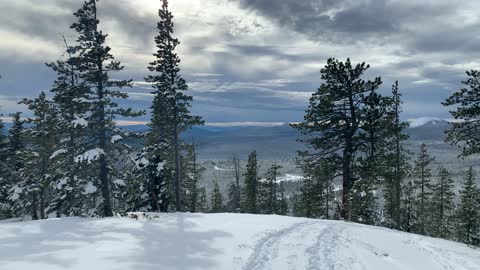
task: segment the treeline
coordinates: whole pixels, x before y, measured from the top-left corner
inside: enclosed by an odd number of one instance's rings
[[[197,186],[202,169],[197,162],[195,147],[180,140],[180,134],[194,125],[204,124],[201,117],[191,115],[189,110],[192,97],[185,94],[188,89],[186,82],[180,75],[180,60],[174,50],[180,41],[173,37],[173,17],[168,8],[167,0],[162,1],[162,7],[159,11],[158,34],[155,38],[157,50],[148,66],[149,73],[144,80],[152,85],[153,102],[151,106],[150,132],[143,134],[133,134],[117,128],[115,119],[142,116],[145,112],[120,107],[118,101],[129,97],[123,89],[132,86],[132,80],[120,80],[118,73],[125,68],[111,55],[111,48],[106,45],[107,35],[100,30],[96,0],[87,0],[74,15],[78,20],[69,27],[77,33],[76,41],[70,44],[64,37],[65,59],[46,64],[57,76],[48,95],[43,92],[36,98],[22,100],[33,116],[23,120],[20,113],[12,114],[13,126],[5,137],[2,129],[0,133],[0,218],[29,215],[35,220],[55,216],[110,216],[131,211],[195,211],[204,198],[204,190]],[[143,140],[143,148],[139,150],[132,147],[131,140]]]
[[[305,176],[301,190],[293,197],[293,215],[317,218],[337,218],[366,224],[383,226],[400,230],[449,239],[456,239],[466,243],[480,245],[480,193],[476,185],[475,174],[472,168],[465,172],[464,186],[460,192],[458,204],[451,173],[445,168],[440,168],[437,174],[433,176],[431,164],[433,160],[428,154],[425,144],[421,145],[417,159],[412,162],[410,155],[404,146],[408,136],[405,131],[409,124],[400,120],[402,104],[398,81],[393,84],[391,94],[385,96],[377,93],[382,81],[380,77],[365,81],[363,77],[369,66],[364,63],[353,65],[349,59],[345,63],[330,58],[320,73],[324,82],[312,97],[303,122],[292,126],[305,134],[308,150],[299,153],[299,161]],[[453,117],[457,120],[447,135],[447,141],[462,149],[462,157],[480,153],[480,72],[467,72],[469,79],[464,83],[466,87],[455,93],[444,102],[444,106],[454,106]],[[340,181],[340,186],[333,186],[334,181]]]

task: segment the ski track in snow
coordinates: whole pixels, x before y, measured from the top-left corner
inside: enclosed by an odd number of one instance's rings
[[[279,231],[274,232],[269,234],[256,242],[252,253],[243,269],[250,270],[273,269],[266,264],[271,264],[274,259],[278,257],[278,250],[280,241],[288,237],[288,235],[299,231],[302,227],[307,226],[313,222],[300,222],[302,223],[297,223]],[[291,256],[289,259],[293,259]]]
[[[286,253],[286,261],[290,269],[327,270],[349,270],[349,268],[337,259],[337,251],[342,241],[342,233],[346,228],[338,223],[332,223],[327,225],[316,222],[300,222],[279,231],[270,233],[256,242],[252,254],[243,268],[245,270],[276,269],[284,263],[282,256],[278,256],[280,251]]]

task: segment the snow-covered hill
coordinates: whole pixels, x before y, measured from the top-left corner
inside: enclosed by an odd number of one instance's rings
[[[222,214],[163,214],[150,220],[141,217],[137,220],[129,218],[88,219],[72,218],[30,222],[0,223],[0,269],[17,270],[48,270],[67,269],[90,270],[130,270],[215,269],[224,270],[237,269],[260,270],[273,269],[277,270],[304,269],[339,270],[476,270],[480,269],[480,252],[462,244],[384,229],[341,222],[315,220],[275,216]]]

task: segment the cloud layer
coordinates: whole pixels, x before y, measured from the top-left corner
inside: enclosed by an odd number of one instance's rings
[[[480,29],[479,16],[474,12],[480,8],[480,2],[473,0],[463,1],[461,5],[448,0],[407,1],[393,0],[224,0],[173,0],[170,5],[175,17],[176,34],[181,42],[178,51],[182,60],[182,73],[189,83],[194,100],[193,112],[205,116],[206,122],[293,122],[301,120],[310,95],[320,85],[319,71],[329,57],[344,59],[348,57],[357,62],[365,61],[372,66],[367,76],[381,76],[384,82],[383,89],[387,92],[394,80],[399,80],[404,96],[404,119],[423,116],[448,117],[448,112],[439,103],[459,87],[465,70],[478,68]],[[0,62],[0,73],[5,77],[0,82],[0,104],[4,113],[23,109],[12,102],[18,97],[31,96],[50,88],[54,75],[43,63],[62,58],[62,43],[59,33],[64,33],[71,42],[76,38],[68,27],[75,19],[72,14],[79,6],[79,0],[52,0],[46,1],[18,0],[0,2],[0,9],[5,11],[0,19]],[[148,85],[141,83],[147,72],[146,67],[152,56],[159,1],[143,0],[101,0],[99,4],[102,29],[109,34],[108,42],[115,56],[125,64],[126,70],[117,77],[132,78],[140,83],[130,90],[131,98],[126,105],[146,109],[152,101]]]

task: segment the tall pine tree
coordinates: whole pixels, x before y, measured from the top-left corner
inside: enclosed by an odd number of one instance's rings
[[[90,160],[95,159],[98,166],[98,177],[100,184],[102,196],[103,216],[113,216],[111,200],[111,169],[113,168],[112,137],[116,136],[115,123],[115,118],[119,116],[126,117],[137,116],[140,114],[134,112],[130,109],[124,109],[119,107],[115,99],[126,99],[128,94],[120,90],[122,88],[131,86],[131,80],[114,80],[110,78],[111,74],[120,71],[124,68],[119,61],[116,61],[110,51],[112,49],[105,44],[107,36],[99,28],[99,23],[97,9],[97,0],[86,0],[83,5],[74,15],[79,20],[70,27],[78,33],[77,41],[78,57],[80,73],[80,77],[90,89],[90,93],[88,97],[91,111],[87,118],[90,135],[93,140],[90,150],[84,154],[85,159]]]
[[[151,108],[152,119],[150,125],[151,130],[149,136],[148,145],[154,153],[153,156],[162,156],[169,163],[166,168],[173,168],[175,199],[176,211],[183,211],[183,207],[181,187],[182,187],[181,170],[181,145],[180,134],[184,131],[195,125],[204,124],[200,117],[191,115],[190,110],[192,98],[184,93],[188,88],[185,80],[181,77],[179,65],[180,59],[175,50],[179,43],[178,39],[173,37],[174,29],[173,16],[169,9],[168,0],[162,0],[162,6],[159,12],[160,21],[157,26],[159,33],[155,39],[157,50],[155,54],[155,60],[151,62],[148,69],[153,73],[145,78],[146,82],[152,83],[154,98]]]
[[[438,179],[432,186],[432,192],[431,209],[429,213],[431,216],[431,222],[429,231],[432,236],[450,239],[453,234],[454,224],[453,226],[454,202],[455,194],[453,190],[454,186],[454,182],[450,173],[447,169],[441,167],[439,174]]]
[[[364,63],[353,65],[349,59],[345,62],[341,62],[335,59],[329,59],[326,66],[321,71],[321,78],[324,82],[310,100],[310,104],[305,116],[304,122],[293,126],[310,137],[304,141],[315,150],[304,154],[319,158],[335,160],[334,164],[339,164],[339,168],[342,178],[342,209],[341,213],[344,218],[348,218],[348,197],[357,177],[354,164],[355,155],[359,149],[361,143],[360,134],[360,127],[363,122],[362,109],[364,105],[364,98],[366,94],[379,87],[382,83],[380,78],[376,78],[372,81],[366,81],[361,78],[370,66]]]
[[[248,157],[248,161],[246,167],[246,171],[244,175],[245,177],[245,183],[243,195],[243,201],[244,208],[246,213],[250,213],[254,214],[258,213],[257,201],[259,184],[258,171],[257,156],[256,151],[252,151]]]
[[[416,214],[418,218],[416,233],[426,234],[426,228],[428,224],[428,204],[430,199],[432,186],[431,181],[432,174],[431,171],[431,163],[434,159],[430,157],[427,151],[426,145],[423,143],[420,148],[420,151],[418,155],[417,160],[415,160],[414,173],[414,184],[417,196],[416,200],[417,202],[417,209]]]

